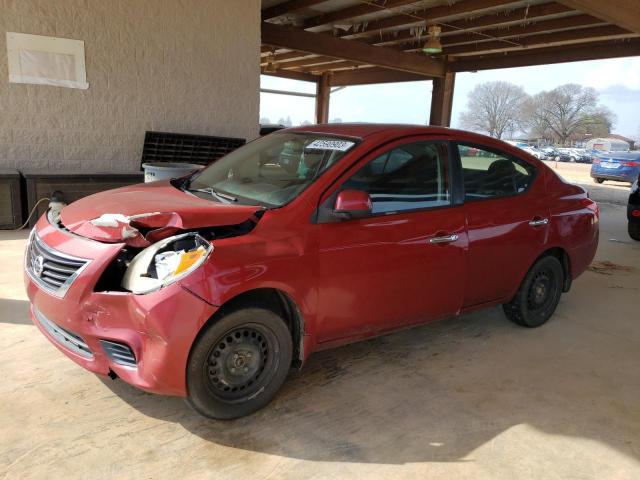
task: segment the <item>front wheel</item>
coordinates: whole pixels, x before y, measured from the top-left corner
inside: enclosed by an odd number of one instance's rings
[[[272,399],[283,383],[291,366],[292,354],[292,341],[290,333],[283,319],[273,312],[262,308],[245,308],[230,312],[207,327],[194,346],[189,358],[186,375],[188,394],[187,401],[197,412],[207,417],[218,419],[232,419],[247,415],[263,407]]]
[[[570,162],[574,163],[576,162],[576,158],[574,157],[570,157]]]
[[[635,221],[637,222],[628,222],[628,231],[629,235],[633,240],[640,241],[640,222]]]
[[[595,183],[601,184],[605,181],[604,180],[603,178],[599,178],[597,177],[593,179]]]
[[[564,277],[563,267],[557,257],[547,256],[538,260],[528,272],[514,298],[508,303],[503,305],[503,309],[507,317],[516,324],[531,328],[540,326],[547,322],[556,309],[560,299]]]

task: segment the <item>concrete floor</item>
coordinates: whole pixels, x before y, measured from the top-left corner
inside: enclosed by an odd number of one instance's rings
[[[3,267],[0,273],[0,425],[0,479],[102,478],[143,479],[171,478],[372,479],[402,478],[490,479],[640,479],[640,326],[638,319],[640,276],[640,243],[633,243],[626,235],[623,206],[603,203],[601,242],[595,265],[574,283],[571,293],[564,295],[553,319],[541,329],[527,330],[509,323],[497,308],[314,355],[303,370],[292,374],[273,403],[253,416],[232,422],[208,421],[196,415],[179,399],[143,393],[121,382],[101,379],[79,368],[59,352],[29,323],[21,276],[21,262],[26,233],[1,233],[0,245]]]

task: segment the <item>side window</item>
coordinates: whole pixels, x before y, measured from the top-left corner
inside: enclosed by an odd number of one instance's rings
[[[458,149],[462,166],[462,170],[465,193],[465,200],[492,198],[513,195],[524,192],[532,182],[535,172],[535,168],[527,162],[498,151],[492,151],[469,145],[458,144]]]
[[[446,143],[436,143],[416,142],[393,149],[377,157],[364,166],[342,185],[342,189],[355,189],[367,192],[371,197],[373,208],[372,213],[385,213],[418,209],[446,205],[450,204],[450,193],[448,171],[448,155]]]

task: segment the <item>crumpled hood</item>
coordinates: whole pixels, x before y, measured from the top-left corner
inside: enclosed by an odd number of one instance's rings
[[[134,246],[145,247],[152,243],[182,230],[210,227],[238,225],[248,220],[257,221],[255,213],[263,208],[259,206],[225,204],[197,197],[175,188],[168,180],[150,183],[134,185],[98,193],[81,199],[65,207],[61,213],[62,224],[73,233],[96,240],[111,243],[125,242]]]

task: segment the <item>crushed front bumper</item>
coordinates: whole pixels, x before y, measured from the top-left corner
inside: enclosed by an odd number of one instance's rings
[[[31,303],[31,314],[33,322],[47,338],[67,356],[86,369],[99,374],[107,375],[113,372],[126,382],[150,392],[183,396],[187,395],[185,375],[189,352],[200,329],[216,310],[215,306],[210,305],[177,283],[145,295],[136,295],[126,292],[94,292],[94,287],[101,274],[123,246],[115,244],[102,244],[78,237],[51,226],[44,218],[35,226],[40,239],[55,251],[90,259],[90,264],[75,280],[62,297],[43,288],[26,270],[24,276],[27,293]]]

